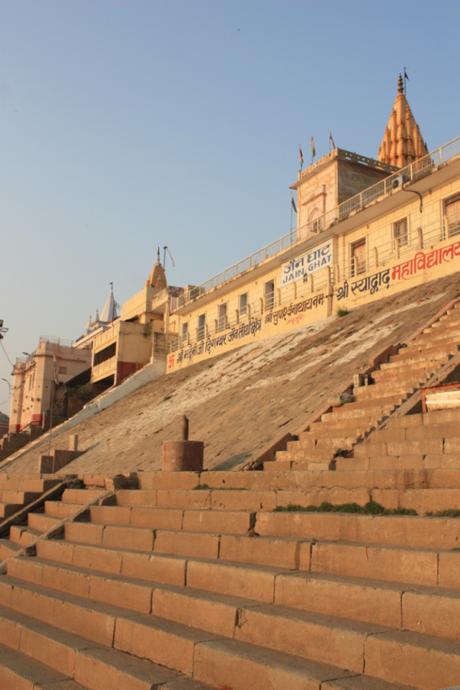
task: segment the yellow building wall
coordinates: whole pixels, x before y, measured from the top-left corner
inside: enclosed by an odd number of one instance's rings
[[[281,288],[281,267],[285,265],[286,258],[280,256],[280,264],[254,279],[250,272],[239,280],[239,286],[224,294],[228,287],[217,288],[214,300],[207,295],[170,316],[169,331],[178,335],[167,360],[167,371],[171,372],[195,362],[212,357],[253,341],[280,333],[335,315],[339,309],[350,309],[458,271],[460,267],[460,235],[446,237],[443,214],[444,200],[460,192],[460,179],[424,193],[422,213],[419,199],[414,193],[400,192],[400,206],[364,224],[357,225],[354,229],[340,234],[340,223],[334,231],[338,234],[332,241],[332,267],[318,270],[305,280],[299,280]],[[363,274],[354,275],[351,259],[351,245],[362,238],[366,239],[366,265]],[[393,238],[394,223],[407,217],[407,244],[400,246]],[[275,280],[275,297],[273,309],[266,309],[263,300],[265,282]],[[249,317],[238,320],[238,298],[244,292],[248,292]],[[227,303],[228,328],[217,329],[218,305]],[[205,313],[207,326],[205,338],[199,340],[196,333],[198,316]],[[188,323],[189,334],[187,339],[181,339],[183,322]],[[328,234],[318,235],[318,247],[327,241]],[[292,259],[298,257],[295,246],[291,250]]]

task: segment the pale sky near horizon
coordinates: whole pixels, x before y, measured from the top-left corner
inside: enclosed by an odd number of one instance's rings
[[[297,176],[299,143],[308,159],[310,137],[314,135],[318,157],[327,152],[330,128],[337,145],[374,158],[394,99],[398,72],[407,66],[407,96],[430,150],[460,135],[459,45],[460,3],[456,0],[388,0],[383,3],[361,0],[86,0],[0,0],[0,314],[9,330],[3,342],[10,359],[35,349],[39,335],[78,338],[90,313],[102,307],[112,280],[120,303],[144,285],[158,246],[169,245],[177,266],[167,265],[170,284],[199,283],[290,230],[290,184]],[[8,386],[0,380],[0,410],[8,411]],[[0,348],[0,378],[9,378],[11,367]]]

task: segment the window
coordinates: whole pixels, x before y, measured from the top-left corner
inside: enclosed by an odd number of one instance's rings
[[[352,277],[366,272],[366,240],[367,239],[363,238],[351,244],[351,275]]]
[[[239,296],[239,316],[241,317],[246,315],[248,311],[248,293],[244,293]]]
[[[447,199],[444,203],[444,212],[445,226],[447,229],[447,235],[450,236],[455,235],[460,233],[460,195]]]
[[[407,218],[402,218],[404,219],[399,220],[393,224],[393,241],[396,248],[407,245],[408,243],[408,233]]]
[[[206,315],[201,313],[198,317],[197,328],[197,339],[202,341],[205,337],[206,325]]]
[[[274,295],[275,291],[274,280],[272,280],[265,283],[264,290],[264,302],[265,310],[269,310],[273,309],[274,305]]]
[[[225,329],[227,325],[227,305],[225,302],[224,304],[220,304],[218,307],[218,311],[217,330],[220,331]]]
[[[188,333],[189,335],[188,328],[188,322],[183,322],[181,328],[181,342],[184,343],[188,341]]]

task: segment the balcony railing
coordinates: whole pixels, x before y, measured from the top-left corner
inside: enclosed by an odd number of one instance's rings
[[[321,232],[325,231],[337,223],[361,211],[376,202],[401,190],[404,184],[416,181],[430,174],[438,167],[455,157],[460,155],[460,136],[423,157],[389,175],[385,178],[346,200],[336,207],[321,217],[323,221]],[[242,274],[300,241],[297,236],[297,232],[293,230],[235,264],[198,286],[192,287],[179,296],[170,298],[170,311],[174,312],[194,300]],[[311,233],[318,233],[318,218],[313,223],[300,227],[302,238]]]

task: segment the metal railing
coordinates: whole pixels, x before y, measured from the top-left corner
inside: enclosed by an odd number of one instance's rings
[[[323,215],[322,232],[378,201],[401,190],[404,184],[418,180],[430,174],[438,167],[454,157],[460,155],[460,136],[459,136],[405,167],[400,169],[346,200],[330,211]],[[313,223],[318,223],[316,218],[313,222],[299,228],[302,240],[298,240],[297,231],[293,230],[204,282],[200,285],[191,287],[179,296],[170,298],[170,311],[173,312],[261,263],[303,240],[309,233],[317,232],[318,224],[314,227]]]

